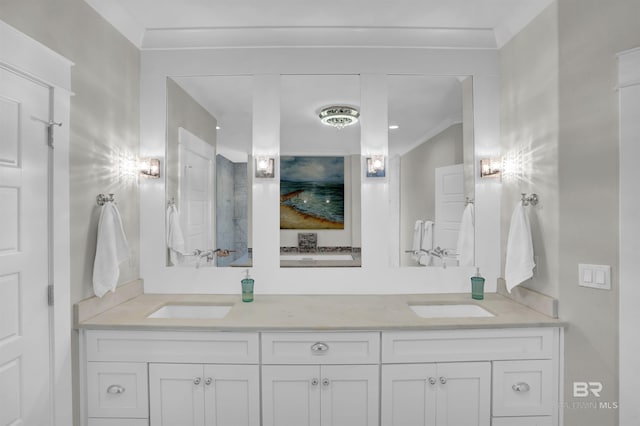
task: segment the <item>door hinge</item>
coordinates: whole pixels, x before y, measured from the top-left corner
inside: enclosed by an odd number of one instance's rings
[[[54,304],[54,288],[53,284],[49,284],[47,288],[47,294],[48,306],[53,306]]]

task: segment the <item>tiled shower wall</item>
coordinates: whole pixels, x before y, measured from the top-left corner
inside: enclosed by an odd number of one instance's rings
[[[247,253],[248,219],[248,188],[247,163],[235,163],[220,155],[216,155],[216,248],[231,249],[236,250],[227,257],[217,257],[217,266],[228,266],[232,262]]]

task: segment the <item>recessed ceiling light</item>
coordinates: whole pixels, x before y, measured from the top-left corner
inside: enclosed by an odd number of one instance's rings
[[[390,130],[394,130],[399,128],[399,125],[389,125],[388,127]]]

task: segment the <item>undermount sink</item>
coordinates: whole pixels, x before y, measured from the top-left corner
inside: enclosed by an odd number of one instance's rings
[[[423,318],[458,318],[481,317],[491,317],[496,316],[480,306],[473,304],[414,304],[409,306],[413,311],[417,315]]]
[[[211,305],[177,304],[169,304],[162,307],[150,314],[147,318],[162,318],[185,319],[220,319],[225,317],[230,311],[233,305]]]

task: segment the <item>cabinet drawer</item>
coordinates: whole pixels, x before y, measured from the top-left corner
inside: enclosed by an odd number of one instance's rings
[[[552,415],[554,396],[554,384],[557,389],[557,381],[553,373],[553,365],[551,360],[537,360],[533,361],[505,361],[495,362],[493,368],[493,416],[525,416]]]
[[[497,329],[410,331],[382,332],[382,363],[407,363],[453,361],[475,361],[521,359],[552,359],[559,331],[554,328],[525,328],[521,329]]]
[[[148,419],[131,419],[133,418],[125,419],[120,419],[98,418],[88,418],[88,426],[149,426]]]
[[[553,421],[552,417],[545,416],[547,417],[494,417],[492,420],[492,426],[553,426]]]
[[[118,331],[88,330],[86,334],[86,342],[87,360],[92,361],[168,362],[215,363],[231,363],[235,364],[258,363],[258,333],[212,332],[174,332]]]
[[[380,341],[379,334],[374,332],[334,333],[262,333],[262,363],[267,364],[377,364],[379,360]]]
[[[87,367],[87,385],[88,413],[89,417],[148,418],[147,367],[146,363],[114,363],[88,362]]]

